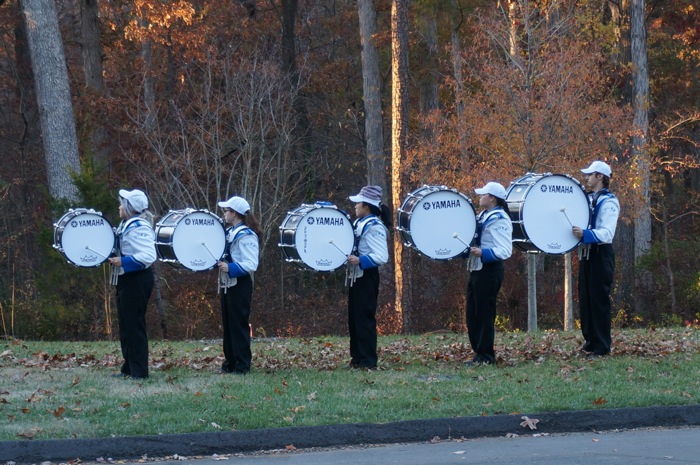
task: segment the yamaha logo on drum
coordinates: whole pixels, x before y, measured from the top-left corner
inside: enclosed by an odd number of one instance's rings
[[[306,222],[310,225],[325,226],[345,226],[344,218],[340,217],[308,217]]]
[[[540,190],[544,193],[553,193],[570,194],[574,194],[573,186],[569,185],[556,185],[552,184],[550,185],[542,184]]]
[[[98,219],[78,220],[72,220],[70,224],[72,228],[81,227],[86,227],[103,226],[105,223],[103,218],[96,218]]]
[[[214,226],[216,221],[212,218],[193,218],[195,219],[186,218],[184,221],[186,226]]]
[[[431,208],[436,210],[440,209],[444,209],[461,208],[461,203],[459,199],[454,199],[450,200],[446,200],[436,201],[429,202],[427,201],[423,203],[423,210],[430,210]]]

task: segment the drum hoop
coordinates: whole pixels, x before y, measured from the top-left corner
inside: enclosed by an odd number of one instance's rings
[[[304,259],[308,254],[302,255],[297,245],[297,234],[304,218],[311,214],[316,210],[325,209],[335,211],[346,220],[349,227],[349,232],[354,236],[351,218],[347,213],[331,203],[315,202],[311,204],[304,203],[293,209],[289,210],[278,229],[280,233],[280,240],[278,244],[286,262],[292,263],[303,269],[318,272],[329,272],[334,271],[342,267],[346,262],[341,263],[339,266],[333,269],[322,269],[316,268],[311,264],[307,263]],[[289,225],[291,218],[298,218],[294,225]],[[291,235],[291,242],[286,242],[283,240]]]
[[[524,211],[526,201],[531,190],[536,185],[547,178],[554,177],[562,177],[567,179],[580,189],[585,198],[586,194],[584,186],[574,177],[565,173],[554,173],[548,172],[544,173],[527,173],[523,176],[512,182],[507,191],[506,196],[506,202],[517,206],[517,211],[511,210],[511,223],[519,226],[525,238],[513,238],[514,245],[522,243],[531,244],[534,250],[518,247],[523,251],[527,253],[535,253],[556,254],[558,253],[543,251],[532,239],[532,230],[528,226],[532,221],[526,222]],[[520,198],[516,199],[509,199],[510,195],[516,187],[525,187],[524,191],[520,193]],[[578,244],[578,243],[571,248],[563,253],[571,252]],[[518,219],[514,220],[514,214]],[[589,222],[590,220],[590,211],[589,213]],[[533,178],[530,180],[526,179]]]
[[[72,260],[66,252],[63,242],[63,235],[66,230],[66,226],[73,219],[86,214],[97,216],[105,222],[108,230],[112,231],[112,240],[109,248],[112,252],[116,245],[117,238],[112,223],[99,211],[92,208],[78,207],[69,209],[53,224],[54,228],[53,241],[52,247],[58,251],[67,261],[75,266],[83,268],[90,268],[99,266],[108,260],[103,256],[101,261],[89,266],[84,266]]]
[[[395,229],[401,233],[403,245],[414,249],[423,255],[433,260],[450,260],[460,255],[459,254],[446,258],[440,258],[433,256],[422,250],[417,246],[413,231],[411,231],[410,224],[417,207],[420,202],[432,194],[446,192],[455,194],[464,200],[471,210],[474,220],[473,225],[476,233],[477,224],[476,211],[472,201],[468,196],[456,189],[443,185],[423,185],[422,187],[409,193],[402,203],[397,213],[398,221]],[[414,199],[418,199],[410,205],[411,210],[403,208]],[[473,236],[468,238],[469,243],[473,240]],[[405,228],[400,224],[407,223]],[[465,246],[462,250],[462,252],[469,247]],[[418,195],[419,192],[424,195]],[[420,191],[426,191],[425,193]],[[407,219],[407,221],[402,220]]]
[[[207,209],[199,209],[188,207],[187,208],[176,210],[169,210],[159,221],[156,225],[155,230],[156,242],[155,240],[156,250],[159,261],[166,263],[176,268],[183,268],[195,272],[207,271],[216,267],[216,262],[207,268],[198,269],[194,269],[182,263],[181,258],[177,256],[174,243],[175,233],[179,224],[189,216],[195,213],[203,213],[215,220],[222,230],[225,244],[226,230],[225,225],[221,218]],[[160,249],[161,246],[167,248],[175,258],[164,257],[163,253]],[[168,242],[163,242],[159,240],[161,235],[167,235]],[[180,215],[176,219],[175,215]]]

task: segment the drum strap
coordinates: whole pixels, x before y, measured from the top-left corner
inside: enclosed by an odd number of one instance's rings
[[[478,217],[476,235],[473,242],[476,247],[481,247],[481,242],[482,232],[485,226],[491,222],[501,218],[505,213],[503,209],[499,207],[496,207],[490,210],[483,210]],[[481,258],[469,255],[467,263],[467,269],[470,271],[477,271],[482,269],[482,265]]]
[[[139,225],[139,224],[142,219],[138,217],[133,217],[120,224],[115,233],[117,237],[115,252],[115,256],[121,256],[121,239],[123,235],[130,229]],[[120,267],[111,266],[110,283],[115,286],[118,284],[118,280],[120,273]]]
[[[606,200],[616,197],[614,194],[610,192],[606,187],[596,192],[588,192],[589,202],[589,206],[591,214],[591,223],[590,228],[595,229],[596,227],[597,217],[601,207]],[[581,243],[578,253],[579,259],[589,259],[591,246],[592,244],[585,244]]]
[[[359,243],[362,236],[370,227],[376,224],[383,224],[380,220],[373,215],[369,215],[361,219],[356,220],[353,226],[354,228],[354,237],[353,254],[357,254],[359,257]],[[362,271],[359,267],[359,265],[351,265],[349,262],[346,268],[346,286],[352,287],[356,279],[362,276]]]
[[[234,227],[229,227],[226,231],[226,249],[224,259],[227,263],[232,263],[233,258],[231,256],[230,251],[231,245],[240,237],[246,235],[255,234],[248,226],[243,223],[241,223]],[[220,270],[219,273],[219,281],[218,292],[222,289],[225,294],[227,291],[228,287],[234,286],[237,282],[237,278],[231,278],[226,271]],[[253,274],[250,274],[252,280],[254,279]]]

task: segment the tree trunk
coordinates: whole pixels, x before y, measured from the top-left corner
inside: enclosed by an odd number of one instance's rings
[[[464,103],[462,99],[463,91],[463,61],[460,36],[459,31],[464,19],[461,9],[458,4],[457,0],[450,0],[451,36],[451,48],[452,62],[455,86],[455,104],[458,122],[459,134],[459,148],[462,159],[462,163],[468,163],[468,152],[466,146],[468,139],[468,135],[466,129],[466,123],[464,119]]]
[[[297,12],[298,0],[282,0],[282,39],[281,43],[282,49],[282,70],[294,76],[297,70],[296,65],[296,53],[295,30],[295,24]]]
[[[391,20],[392,34],[392,192],[394,211],[399,211],[403,191],[402,172],[402,162],[407,145],[408,131],[408,0],[392,0]],[[394,238],[395,303],[395,309],[403,325],[402,332],[410,332],[411,310],[410,270],[405,263],[409,256],[408,248],[404,248],[400,235],[395,233]]]
[[[662,201],[663,238],[663,242],[665,265],[664,270],[668,280],[669,294],[671,301],[671,315],[676,315],[677,310],[675,284],[675,279],[670,256],[671,254],[669,242],[669,224],[668,213],[665,201]]]
[[[26,28],[24,23],[21,5],[18,5],[14,34],[15,36],[14,47],[17,75],[17,92],[16,96],[18,103],[18,110],[21,115],[23,128],[22,132],[19,138],[19,150],[24,158],[27,154],[28,141],[31,137],[29,133],[34,125],[33,122],[37,114],[37,100],[34,91],[31,60],[27,36]]]
[[[574,328],[574,308],[573,289],[574,283],[572,269],[572,253],[571,252],[564,254],[565,264],[564,266],[565,270],[564,293],[564,331],[572,331]]]
[[[537,254],[532,253],[528,253],[527,257],[528,275],[527,273],[528,289],[528,331],[531,332],[537,331],[538,327],[537,318]]]
[[[649,81],[646,37],[645,14],[645,0],[631,0],[630,7],[630,21],[632,64],[634,87],[634,98],[633,102],[634,114],[634,130],[632,140],[632,154],[636,164],[639,187],[638,195],[642,198],[642,206],[635,220],[635,242],[634,255],[636,264],[649,252],[651,241],[650,184],[650,160],[648,142],[649,133],[648,108],[650,102],[649,93]],[[638,296],[647,295],[647,292],[639,292],[640,289],[647,289],[653,285],[650,272],[638,272],[636,276],[635,288]],[[636,304],[636,310],[644,312],[648,304],[648,299],[638,298]]]
[[[383,143],[383,131],[381,89],[381,80],[378,55],[373,40],[376,28],[376,14],[373,4],[373,0],[358,0],[358,7],[360,30],[362,70],[363,78],[363,94],[365,118],[365,134],[368,178],[368,184],[381,186],[383,192],[387,192],[386,170]]]
[[[613,293],[613,299],[618,310],[633,311],[635,295],[635,248],[634,244],[635,238],[634,226],[619,221],[614,240],[614,246],[616,254],[616,262],[615,287]],[[611,16],[611,22],[614,28],[617,40],[616,53],[611,57],[615,63],[621,66],[630,62],[630,36],[628,0],[612,1],[606,3]],[[626,86],[623,92],[624,97],[627,102],[632,102],[630,87]],[[621,152],[620,157],[621,163],[634,163]]]
[[[70,176],[80,174],[81,170],[73,110],[66,64],[61,36],[59,31],[57,14],[53,0],[21,0],[21,4],[31,58],[40,117],[49,188],[49,192],[55,198],[78,202],[79,192]]]
[[[98,0],[80,0],[81,16],[81,47],[83,62],[83,69],[86,87],[95,94],[99,95],[103,92],[104,86],[102,59],[103,55],[100,41],[99,14]],[[95,172],[100,173],[104,167],[109,167],[109,150],[105,147],[107,140],[107,132],[99,115],[88,109],[89,113],[84,120],[88,126],[89,136],[89,151],[92,155],[94,164],[96,168]]]
[[[282,8],[281,65],[283,72],[287,73],[291,88],[297,89],[299,85],[299,75],[296,63],[296,55],[297,51],[295,29],[298,7],[298,0],[282,0]],[[302,92],[296,92],[294,98],[293,105],[297,118],[297,126],[294,130],[295,139],[301,142],[292,148],[294,153],[293,157],[304,165],[306,179],[313,180],[315,168],[310,158],[313,151],[310,134],[311,125],[308,116],[308,110]]]
[[[96,92],[101,92],[104,86],[103,76],[102,55],[102,50],[100,42],[100,36],[98,12],[99,12],[98,0],[81,0],[80,4],[81,10],[81,22],[82,40],[81,47],[83,62],[83,68],[85,79],[85,83],[88,88]]]
[[[437,75],[438,65],[437,60],[438,44],[436,13],[432,8],[428,17],[424,18],[423,17],[421,31],[426,54],[422,65],[423,69],[422,76],[420,80],[420,112],[424,115],[429,115],[435,110],[439,108]],[[430,137],[430,133],[425,136]]]
[[[152,70],[152,41],[148,38],[144,38],[142,44],[141,55],[144,67],[143,72],[144,79],[143,84],[143,97],[145,108],[145,112],[143,120],[146,131],[149,132],[155,130],[156,123],[155,104],[155,85]],[[140,23],[141,27],[148,28],[148,20],[141,18]]]

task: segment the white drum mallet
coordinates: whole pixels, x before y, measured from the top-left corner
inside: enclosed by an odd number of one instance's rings
[[[572,228],[573,228],[573,225],[571,221],[566,213],[565,208],[563,205],[560,209],[560,212],[562,212],[566,218]]]
[[[466,247],[470,247],[470,245],[463,240],[461,238],[457,232],[454,232],[452,236],[454,238],[458,240],[463,243]]]
[[[335,244],[333,240],[329,240],[329,244],[333,245],[341,254],[346,257],[348,256],[340,247]]]
[[[208,247],[205,242],[202,242],[201,244],[207,251],[213,259],[217,262],[219,261],[211,251]]]
[[[106,259],[110,258],[97,251],[89,247],[91,246],[87,245],[86,244],[85,249],[95,253],[105,259]]]

